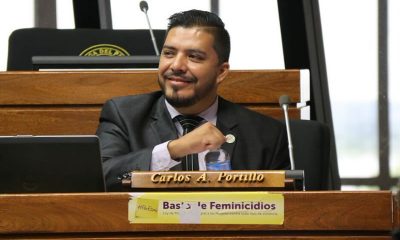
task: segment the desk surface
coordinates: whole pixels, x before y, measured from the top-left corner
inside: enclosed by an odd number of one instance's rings
[[[340,237],[354,237],[351,239],[360,239],[372,237],[376,239],[390,239],[391,230],[398,227],[398,218],[397,207],[390,191],[359,192],[351,192],[330,191],[326,192],[284,192],[285,210],[284,225],[238,225],[218,224],[214,225],[178,224],[129,224],[128,219],[128,207],[129,193],[64,194],[0,194],[0,238],[21,237],[31,236],[40,238],[44,237],[53,238],[63,237],[68,238],[72,237],[89,238],[97,237],[110,239],[148,239],[159,236],[169,239],[183,238],[188,239],[203,239],[208,238],[215,239],[226,236],[250,239],[267,239],[274,236],[283,236],[279,239],[291,239],[297,236],[303,239],[319,239],[324,236],[330,239],[336,239]]]

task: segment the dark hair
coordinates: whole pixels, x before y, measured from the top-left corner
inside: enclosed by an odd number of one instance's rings
[[[229,61],[230,49],[230,38],[229,34],[225,28],[225,25],[221,19],[215,14],[210,12],[199,10],[190,10],[176,13],[169,17],[169,22],[167,30],[167,34],[172,28],[177,27],[182,27],[186,28],[193,27],[204,27],[204,30],[208,32],[214,36],[214,48],[217,54],[220,63],[227,62]]]

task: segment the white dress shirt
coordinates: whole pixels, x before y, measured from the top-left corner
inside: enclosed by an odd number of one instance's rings
[[[176,161],[172,159],[168,150],[167,145],[172,139],[170,140],[155,146],[152,151],[151,168],[152,171],[165,171],[181,163],[180,161]],[[218,97],[215,102],[207,109],[198,115],[207,121],[212,123],[212,124],[216,125],[217,119],[218,101]],[[199,153],[198,152],[199,170],[207,170],[204,158],[206,154],[209,150],[207,150]],[[166,101],[165,102],[168,110],[170,114],[173,120],[177,115],[183,115],[178,112],[175,108]],[[183,131],[182,127],[178,121],[175,121],[176,129],[179,137],[182,136]]]

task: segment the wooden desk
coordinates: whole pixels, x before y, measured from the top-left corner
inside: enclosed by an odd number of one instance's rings
[[[156,71],[119,71],[67,72],[39,72],[0,72],[0,135],[43,135],[66,134],[94,134],[97,128],[100,111],[102,106],[106,100],[118,96],[147,93],[153,91],[159,90]],[[296,103],[309,101],[309,97],[301,87],[300,70],[264,70],[242,71],[237,70],[230,72],[227,78],[221,85],[219,93],[222,97],[245,106],[258,112],[278,118],[282,118],[283,114],[279,104],[279,97],[285,94],[290,96],[293,102],[290,114],[292,119],[300,118],[300,110],[296,108]]]
[[[225,239],[229,238],[244,239],[390,239],[391,230],[398,227],[398,221],[392,217],[398,216],[397,207],[392,209],[394,202],[391,192],[387,191],[363,192],[348,192],[330,191],[328,192],[284,192],[285,210],[285,219],[283,225],[225,225],[165,224],[128,224],[128,193],[69,194],[4,195],[0,195],[0,239],[18,238],[31,239],[149,239],[157,238],[164,239]]]

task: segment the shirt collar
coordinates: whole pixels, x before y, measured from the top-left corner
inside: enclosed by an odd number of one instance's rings
[[[197,115],[199,116],[206,120],[206,121],[214,123],[214,125],[216,124],[216,120],[218,107],[218,97],[217,97],[213,104],[208,108],[204,111]],[[178,115],[183,115],[177,111],[171,104],[170,105],[166,99],[165,101],[167,109],[170,114],[172,119],[173,119]]]

